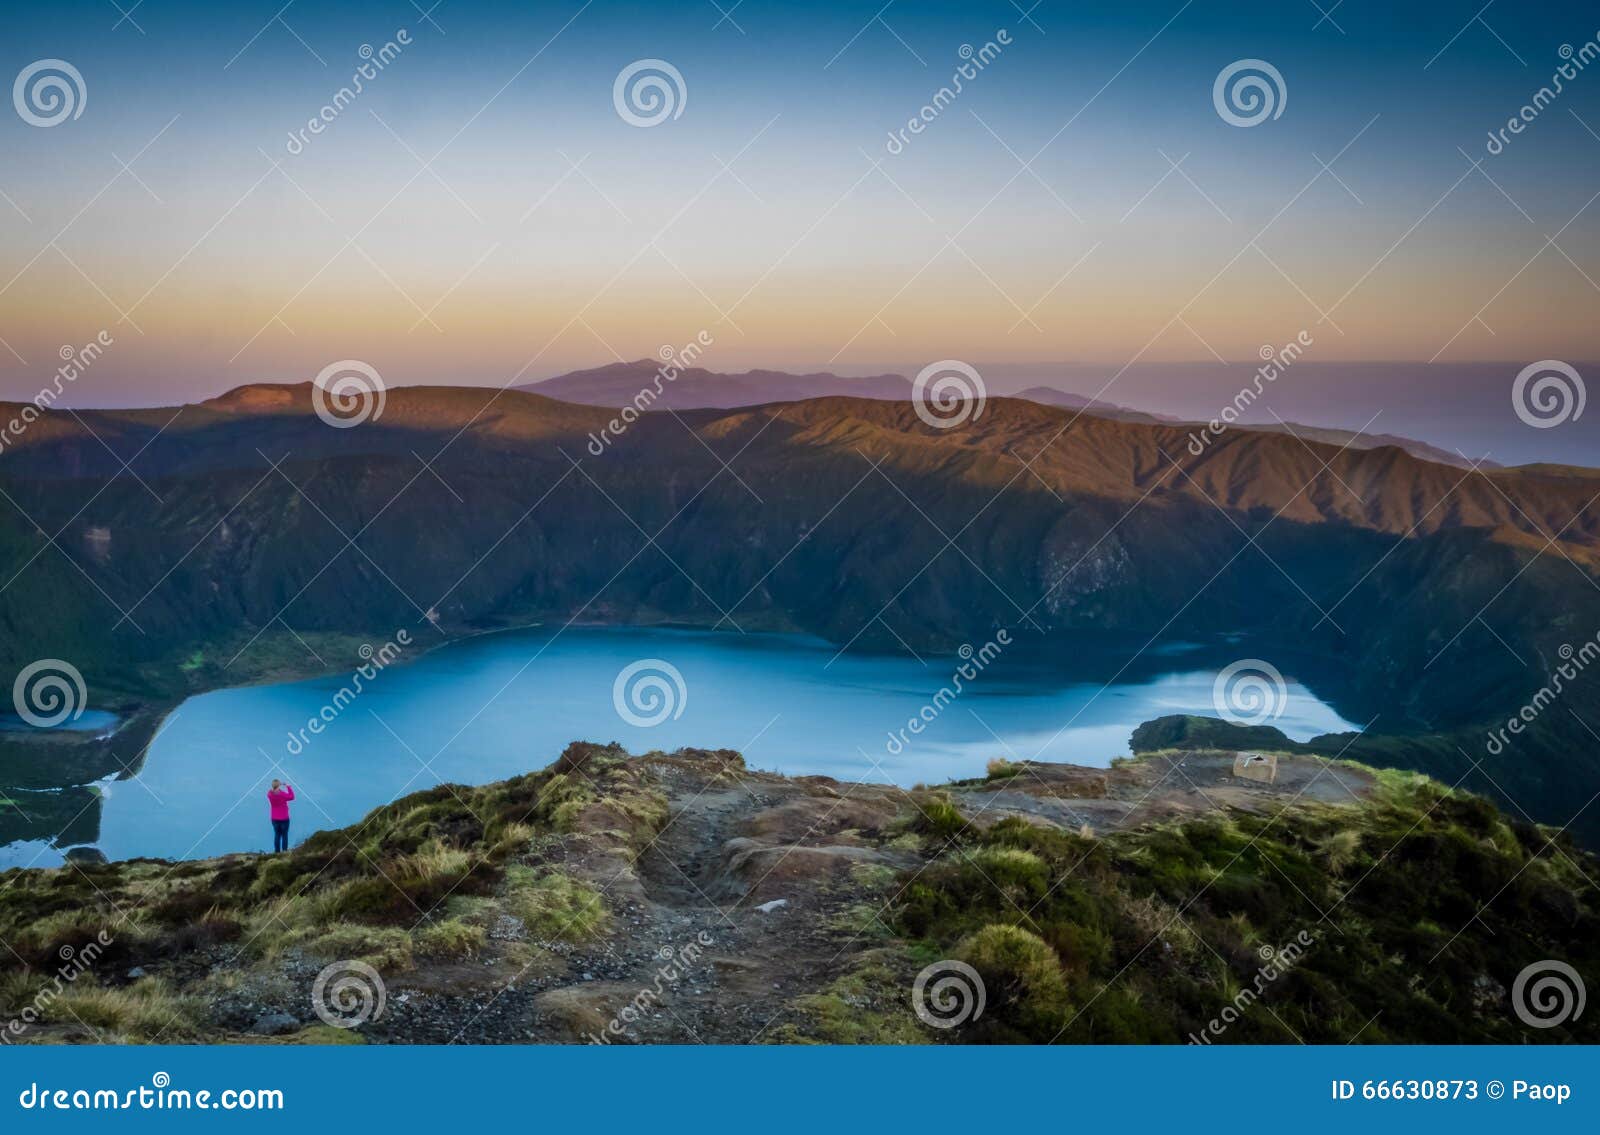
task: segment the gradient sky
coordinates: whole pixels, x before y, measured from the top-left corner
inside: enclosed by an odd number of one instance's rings
[[[1247,360],[1309,328],[1317,361],[1600,359],[1600,136],[1600,61],[1496,157],[1485,154],[1486,138],[1550,79],[1563,44],[1579,47],[1600,33],[1593,5],[1546,3],[1415,3],[1316,0],[1077,3],[854,3],[714,3],[439,3],[291,3],[210,4],[107,1],[44,4],[4,15],[4,75],[51,56],[74,63],[89,91],[82,116],[46,130],[0,116],[0,397],[31,398],[56,367],[58,350],[108,330],[116,343],[70,394],[79,406],[194,400],[248,381],[304,381],[334,359],[365,359],[391,383],[503,384],[655,352],[709,331],[708,367],[836,367],[951,357],[997,362]],[[629,62],[653,56],[677,66],[689,91],[682,116],[647,130],[627,125],[612,106],[612,80]],[[1245,130],[1225,123],[1212,104],[1212,80],[1235,59],[1273,62],[1289,91],[1282,117]],[[949,80],[962,44],[981,45],[1004,27],[1013,41],[903,154],[886,153],[886,138]],[[349,81],[362,43],[381,45],[403,27],[413,41],[303,154],[287,153],[287,138]]]

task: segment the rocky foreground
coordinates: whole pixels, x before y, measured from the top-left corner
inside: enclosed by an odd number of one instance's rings
[[[485,787],[441,786],[382,807],[352,828],[317,833],[289,854],[174,863],[146,860],[5,873],[0,889],[0,1042],[519,1043],[1017,1042],[1597,1041],[1596,1017],[1539,1005],[1532,1024],[1519,974],[1552,960],[1593,981],[1600,976],[1600,864],[1559,833],[1508,819],[1487,802],[1425,779],[1309,756],[1280,755],[1272,782],[1242,775],[1232,750],[1166,751],[1104,769],[995,762],[987,779],[917,790],[754,772],[731,750],[630,756],[616,747],[578,743],[546,770]]]

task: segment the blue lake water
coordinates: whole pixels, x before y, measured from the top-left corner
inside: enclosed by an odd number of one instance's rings
[[[373,807],[441,782],[480,784],[548,765],[571,740],[616,741],[635,752],[686,746],[739,749],[753,768],[907,786],[981,774],[991,757],[1101,764],[1127,752],[1130,733],[1141,722],[1172,712],[1213,715],[1215,674],[1244,647],[1217,662],[1214,652],[1175,642],[1147,652],[1108,686],[1142,643],[1113,652],[1098,644],[1073,651],[1073,673],[1012,645],[991,662],[967,661],[975,675],[953,699],[937,700],[962,658],[837,655],[833,646],[811,637],[624,628],[509,631],[459,642],[383,669],[347,702],[350,673],[300,682],[216,691],[187,700],[168,718],[135,778],[104,782],[99,847],[108,857],[194,857],[271,847],[265,791],[274,776],[295,786],[292,839],[357,821]],[[1275,725],[1296,739],[1357,728],[1291,678]],[[0,863],[60,862],[59,849],[19,844],[0,849]]]

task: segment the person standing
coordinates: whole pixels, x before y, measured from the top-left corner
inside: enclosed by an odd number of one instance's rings
[[[288,851],[289,843],[288,835],[290,823],[289,802],[296,798],[292,787],[275,778],[267,794],[274,841],[273,852]]]

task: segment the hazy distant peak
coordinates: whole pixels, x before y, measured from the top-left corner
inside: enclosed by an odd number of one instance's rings
[[[310,396],[311,382],[303,382],[296,384],[252,383],[235,387],[213,398],[204,400],[201,405],[211,409],[227,412],[267,412],[290,409],[306,403]]]
[[[1118,404],[1087,397],[1053,387],[1040,385],[1028,388],[1010,396],[1043,404],[1122,420],[1152,423],[1157,422],[1172,422],[1177,420],[1166,416],[1135,410]]]
[[[751,370],[735,373],[718,372],[702,367],[677,367],[672,360],[642,359],[575,371],[516,389],[570,402],[616,408],[631,404],[646,390],[652,409],[728,408],[842,395],[882,400],[903,401],[910,397],[911,384],[902,374],[884,374],[853,378],[826,372],[799,374],[774,370]]]

